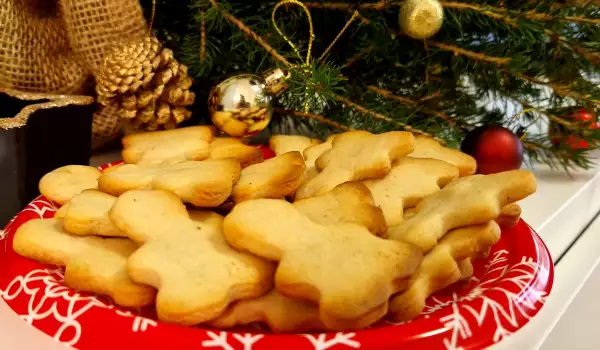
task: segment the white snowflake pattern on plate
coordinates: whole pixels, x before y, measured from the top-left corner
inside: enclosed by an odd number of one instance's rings
[[[520,263],[510,266],[506,263],[509,252],[503,249],[495,252],[490,262],[486,265],[485,280],[479,283],[466,295],[459,297],[456,293],[452,294],[451,300],[442,302],[437,297],[431,297],[424,313],[431,314],[439,310],[450,307],[453,312],[440,318],[440,322],[448,329],[452,330],[451,337],[443,339],[446,349],[458,350],[462,349],[459,345],[459,341],[471,338],[474,332],[471,328],[474,324],[466,318],[471,317],[476,321],[475,326],[482,326],[483,322],[493,316],[496,328],[492,340],[496,342],[513,333],[507,330],[507,325],[516,326],[518,323],[515,316],[520,315],[529,320],[535,315],[537,309],[535,304],[539,302],[545,303],[547,295],[542,291],[532,291],[535,301],[522,300],[518,295],[538,273],[547,273],[532,258],[522,257]],[[506,288],[495,286],[499,279],[515,284],[520,292],[514,292]],[[484,292],[492,290],[503,295],[502,301],[487,297]],[[477,299],[481,300],[481,307],[475,309],[472,303],[460,303],[464,301],[473,301]],[[514,273],[513,277],[507,278],[508,273]]]
[[[0,290],[0,297],[8,301],[13,299],[24,293],[29,296],[29,300],[27,312],[18,316],[31,325],[36,321],[52,317],[61,324],[53,336],[55,340],[70,346],[76,345],[82,334],[82,326],[79,322],[78,318],[93,307],[107,307],[94,296],[87,297],[73,292],[61,283],[64,278],[62,269],[37,269],[31,271],[24,276],[16,276],[5,290]],[[58,307],[59,303],[63,305],[62,301],[67,302],[66,312],[60,312],[64,307]]]
[[[317,335],[304,335],[311,343],[314,346],[315,350],[325,350],[329,349],[334,346],[339,345],[345,345],[351,348],[360,348],[360,343],[352,339],[356,336],[356,333],[348,333],[338,332],[331,338],[327,339],[327,334],[322,333]]]
[[[243,350],[252,350],[254,344],[261,340],[265,335],[245,333],[244,335],[235,333],[231,333],[223,331],[216,333],[208,330],[207,335],[211,340],[205,340],[202,342],[202,346],[208,348],[220,348],[224,350],[235,350],[235,347],[228,342],[232,338],[228,338],[228,335],[230,335],[238,342],[243,345]]]

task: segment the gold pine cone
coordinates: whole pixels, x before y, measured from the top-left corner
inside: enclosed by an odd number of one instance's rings
[[[136,129],[155,130],[162,128],[173,128],[182,122],[190,118],[191,114],[185,107],[194,104],[195,94],[189,90],[193,82],[188,75],[186,66],[181,64],[175,59],[172,50],[163,47],[156,37],[146,37],[119,45],[105,60],[101,71],[97,78],[96,90],[98,95],[98,102],[105,105],[117,102],[120,117],[129,121],[132,127]]]

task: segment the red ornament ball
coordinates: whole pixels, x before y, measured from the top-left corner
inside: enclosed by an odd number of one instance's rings
[[[567,129],[551,121],[549,134],[553,145],[558,147],[563,145],[573,150],[584,149],[590,149],[592,146],[584,139],[574,134],[571,134],[568,129]],[[584,125],[589,125],[589,129],[600,129],[600,124],[592,113],[587,110],[582,108],[565,118]]]
[[[477,128],[471,131],[465,138],[461,144],[461,150],[475,158],[477,162],[477,174],[491,174],[520,168],[523,161],[523,147],[521,141],[518,136],[510,130],[501,126],[491,125],[485,125]]]
[[[580,122],[587,122],[591,124],[596,121],[594,115],[587,110],[583,108],[578,110],[570,116],[571,119]]]

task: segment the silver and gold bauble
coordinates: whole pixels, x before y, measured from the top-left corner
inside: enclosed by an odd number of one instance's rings
[[[399,22],[402,29],[409,37],[416,39],[425,39],[431,37],[439,31],[443,23],[444,17],[444,12],[441,3],[437,0],[405,0],[400,9]]]
[[[287,72],[276,68],[266,73],[264,77],[252,74],[243,74],[230,77],[211,90],[208,103],[209,111],[213,124],[220,130],[231,137],[243,137],[255,135],[265,129],[271,121],[272,113],[271,103],[273,97],[287,88],[285,81],[288,76]]]

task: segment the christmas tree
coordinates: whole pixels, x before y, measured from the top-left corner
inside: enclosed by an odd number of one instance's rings
[[[345,129],[363,129],[371,131],[406,130],[435,137],[452,147],[458,147],[465,136],[478,126],[499,124],[518,134],[529,160],[566,168],[585,168],[590,166],[589,149],[598,146],[600,135],[588,118],[573,117],[579,110],[596,116],[600,108],[600,88],[597,80],[600,69],[600,10],[598,1],[566,0],[558,1],[500,0],[457,2],[440,2],[436,0],[376,1],[313,1],[300,4],[296,1],[243,1],[221,0],[156,1],[142,0],[148,18],[153,17],[153,32],[189,69],[189,73],[195,82],[192,88],[198,97],[193,107],[195,118],[206,118],[209,90],[228,77],[243,73],[261,73],[280,66],[290,72],[286,91],[273,100],[274,114],[270,127],[273,133],[298,132],[322,136]],[[573,147],[571,136],[590,147]],[[443,18],[434,11],[439,8]]]

